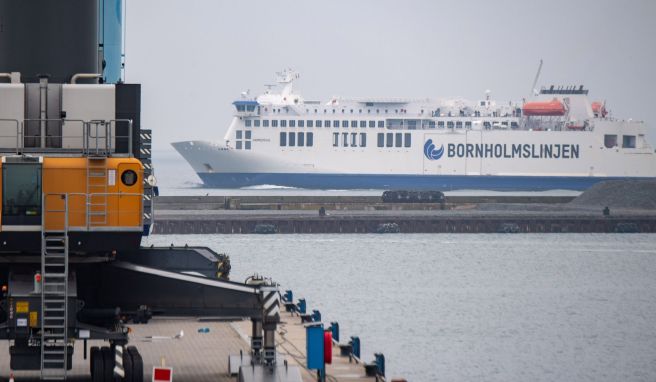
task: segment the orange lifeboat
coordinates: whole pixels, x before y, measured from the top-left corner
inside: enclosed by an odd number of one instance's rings
[[[598,101],[594,101],[596,102],[592,102],[591,106],[594,114],[597,116],[606,117],[607,113],[607,111],[604,104]]]
[[[538,101],[525,103],[523,107],[523,111],[524,115],[529,116],[562,116],[566,114],[566,109],[564,104],[555,98],[550,101]]]

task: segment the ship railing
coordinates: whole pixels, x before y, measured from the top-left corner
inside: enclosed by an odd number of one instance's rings
[[[48,204],[49,210],[44,210],[44,227],[49,230],[61,230],[67,220],[69,229],[76,230],[142,231],[144,220],[142,211],[143,207],[143,194],[137,193],[119,193],[43,193],[43,204]],[[66,214],[47,214],[53,211],[63,212],[65,202],[67,203]]]
[[[116,155],[131,156],[133,149],[133,121],[129,119],[95,120],[88,121],[77,119],[46,119],[0,119],[0,153],[57,153],[95,155]]]

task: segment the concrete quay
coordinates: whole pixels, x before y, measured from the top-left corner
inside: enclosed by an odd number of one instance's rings
[[[319,216],[317,211],[296,210],[274,211],[225,210],[217,211],[161,211],[157,213],[153,234],[248,234],[261,232],[263,226],[276,233],[378,233],[381,226],[392,224],[398,226],[398,232],[405,233],[560,233],[568,232],[579,233],[598,233],[629,232],[656,233],[656,213],[634,211],[613,213],[609,216],[602,215],[601,211],[581,210],[490,210],[473,209],[469,210],[452,210],[344,211],[327,211],[327,216]]]
[[[128,325],[132,331],[130,345],[137,346],[144,360],[144,380],[150,381],[153,366],[159,366],[164,358],[165,365],[173,368],[173,380],[180,382],[233,382],[237,380],[236,376],[230,375],[228,361],[230,355],[248,354],[250,346],[251,321],[219,322],[211,322],[188,318],[170,318],[155,318],[147,324]],[[277,351],[291,365],[298,365],[304,382],[316,382],[316,372],[304,369],[305,355],[305,330],[300,318],[283,311],[276,335]],[[331,381],[346,382],[375,381],[374,377],[366,377],[363,365],[339,356],[339,347],[333,346],[333,364],[327,366],[327,373]],[[73,359],[73,367],[68,374],[68,381],[90,381],[89,361],[83,359],[83,341],[76,341]],[[10,373],[8,347],[0,347],[0,381],[8,381]],[[14,371],[15,381],[38,381],[40,372],[36,371]],[[173,336],[184,331],[184,336],[180,339],[157,339],[157,337]],[[89,341],[88,346],[109,346],[101,341]],[[197,332],[201,328],[209,328],[207,333]]]

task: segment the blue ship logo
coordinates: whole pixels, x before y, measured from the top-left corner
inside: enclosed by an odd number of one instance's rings
[[[425,144],[424,147],[424,155],[430,160],[437,160],[439,159],[443,156],[444,152],[444,145],[441,145],[439,149],[437,149],[435,144],[433,143],[432,139],[428,139]]]

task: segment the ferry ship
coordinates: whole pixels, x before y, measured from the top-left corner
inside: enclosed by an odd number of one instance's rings
[[[656,155],[646,136],[647,128],[644,122],[614,118],[603,102],[590,100],[583,86],[553,86],[539,90],[520,102],[495,102],[487,91],[482,100],[470,101],[463,99],[351,98],[335,97],[323,102],[306,100],[293,88],[299,73],[287,70],[276,74],[278,85],[270,87],[261,95],[251,98],[245,93],[233,103],[235,110],[223,142],[189,141],[172,143],[173,147],[185,158],[208,187],[228,188],[267,185],[320,189],[435,189],[539,190],[560,189],[582,190],[599,181],[613,179],[639,179],[656,177]]]

